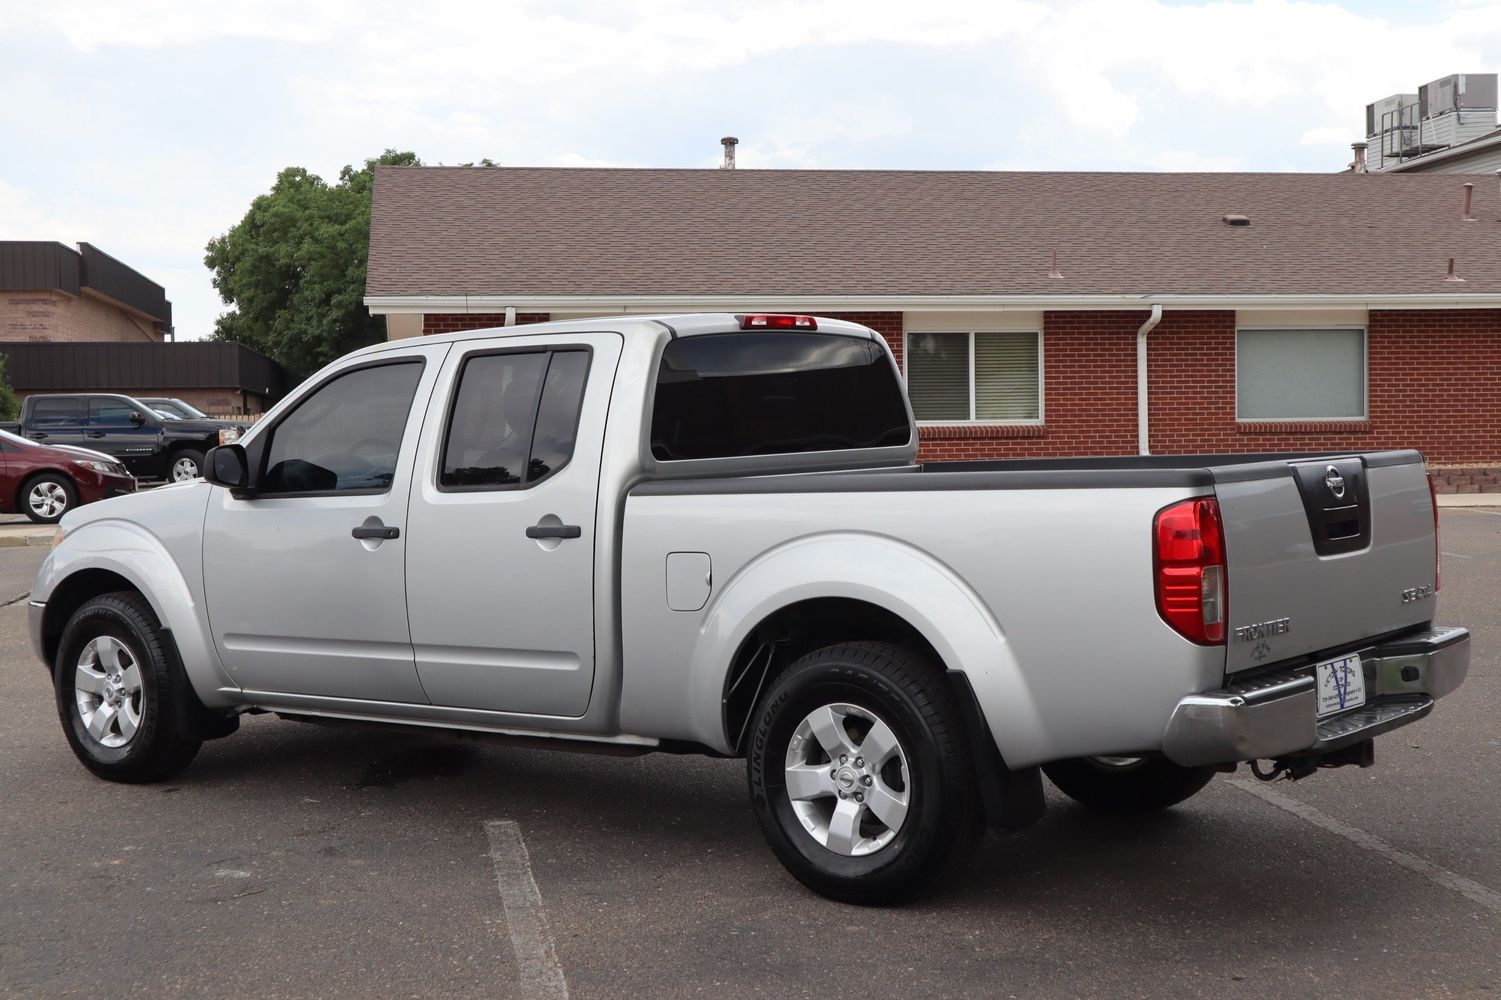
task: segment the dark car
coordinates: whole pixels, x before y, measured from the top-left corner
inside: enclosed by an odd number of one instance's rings
[[[210,448],[236,441],[245,427],[228,421],[170,419],[131,397],[113,394],[37,394],[26,397],[16,430],[21,436],[43,444],[81,447],[109,454],[140,478],[185,481],[200,476],[205,452]]]
[[[49,447],[0,429],[0,512],[25,514],[36,523],[54,523],[74,507],[110,497],[136,492],[136,480],[121,463],[107,455],[80,448]]]

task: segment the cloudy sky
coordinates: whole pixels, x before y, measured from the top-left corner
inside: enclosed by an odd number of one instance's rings
[[[236,222],[282,166],[302,165],[327,177],[388,147],[415,151],[429,164],[492,159],[506,165],[709,167],[718,161],[720,135],[738,135],[741,168],[853,168],[1328,171],[1342,168],[1363,128],[1364,104],[1453,72],[1501,71],[1501,0],[1345,0],[1341,2],[1130,0],[1027,2],[1023,0],[745,0],[723,4],[652,0],[356,2],[352,0],[49,0],[0,0],[0,238],[92,242],[166,286],[180,338],[202,337],[222,309],[202,262],[204,243]]]

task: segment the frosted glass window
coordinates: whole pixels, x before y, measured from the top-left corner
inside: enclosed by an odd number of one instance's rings
[[[1363,329],[1311,329],[1307,330],[1240,330],[1237,334],[1237,419],[1246,420],[1365,419],[1366,413],[1366,349]]]

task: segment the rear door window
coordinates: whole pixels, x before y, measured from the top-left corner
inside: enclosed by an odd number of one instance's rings
[[[469,357],[462,366],[445,440],[439,486],[446,490],[523,489],[561,470],[572,457],[590,356],[584,349],[528,352],[506,352]]]
[[[41,398],[33,404],[29,423],[36,428],[76,427],[82,424],[84,410],[82,398]]]
[[[867,339],[827,334],[745,332],[678,338],[665,347],[656,385],[651,434],[652,456],[662,461],[891,447],[908,444],[912,432],[898,376],[883,347]]]

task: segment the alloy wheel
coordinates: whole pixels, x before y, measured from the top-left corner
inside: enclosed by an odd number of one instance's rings
[[[59,483],[49,480],[44,480],[35,484],[28,493],[27,502],[30,509],[36,516],[50,520],[59,517],[68,507],[68,496],[64,487]]]
[[[842,856],[861,857],[879,851],[894,839],[905,821],[912,795],[911,777],[906,754],[892,728],[867,708],[845,703],[826,704],[809,713],[792,733],[785,759],[785,782],[788,798],[803,828],[823,847]]]
[[[138,658],[122,641],[110,635],[101,635],[87,643],[80,654],[74,677],[75,703],[85,729],[94,740],[107,748],[120,748],[129,743],[140,727],[144,705],[141,675]]]

